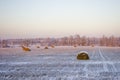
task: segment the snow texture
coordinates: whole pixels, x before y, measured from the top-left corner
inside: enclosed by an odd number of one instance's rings
[[[37,48],[33,47],[31,47],[31,51],[29,52],[22,51],[22,49],[18,47],[16,48],[1,48],[0,51],[0,80],[120,80],[120,48],[118,47],[97,47],[99,46],[93,47],[76,47],[76,48],[68,46],[64,47],[62,46],[58,46],[54,48],[44,49],[44,47]],[[87,51],[90,58],[90,60],[77,60],[77,54],[81,51]]]

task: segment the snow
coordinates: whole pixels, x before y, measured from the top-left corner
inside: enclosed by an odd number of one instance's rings
[[[35,47],[31,47],[31,51],[29,52],[22,51],[22,49],[18,47],[16,48],[4,48],[6,49],[1,48],[0,51],[0,80],[104,80],[120,80],[120,48],[118,47],[88,47],[90,46],[84,47],[79,47],[63,46],[58,46],[54,48],[44,49],[44,47],[37,48]],[[86,51],[88,54],[90,58],[90,60],[78,60],[76,59],[77,55],[80,51]]]

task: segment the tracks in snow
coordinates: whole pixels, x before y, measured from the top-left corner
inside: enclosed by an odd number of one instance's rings
[[[42,54],[43,55],[37,54],[33,56],[31,53],[31,56],[26,56],[19,59],[22,59],[18,62],[19,61],[9,62],[1,62],[0,65],[0,79],[3,80],[8,78],[12,80],[16,80],[19,79],[15,76],[18,76],[20,80],[29,80],[33,78],[34,80],[38,79],[39,80],[45,79],[46,80],[82,80],[90,80],[88,79],[95,80],[103,79],[106,80],[120,80],[120,69],[118,69],[120,66],[120,62],[112,61],[111,58],[112,56],[107,52],[111,52],[103,48],[99,47],[95,47],[94,49],[88,49],[88,54],[90,54],[90,60],[85,61],[79,60],[81,61],[76,60],[76,53],[69,53],[72,55],[66,54],[62,54],[56,55],[55,53],[53,54],[48,55]],[[24,62],[23,58],[28,59]],[[34,61],[29,61],[29,60],[33,60]],[[77,52],[78,50],[74,51]],[[109,56],[109,57],[107,56],[108,54]],[[30,59],[31,58],[33,59]]]
[[[99,48],[99,53],[102,60],[102,64],[103,62],[104,64],[104,71],[105,71],[109,72],[107,71],[117,72],[117,68],[116,70],[114,63],[115,65],[115,62],[109,61],[109,57],[104,54],[107,54],[103,52],[102,48]],[[108,54],[109,54],[109,53],[108,52]],[[107,60],[108,60],[108,61],[107,62]],[[104,62],[105,62],[106,63],[104,63]],[[117,61],[117,63],[118,63],[118,62]]]

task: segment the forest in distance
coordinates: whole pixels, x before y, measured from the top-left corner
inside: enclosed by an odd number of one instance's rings
[[[104,35],[103,36],[98,38],[96,37],[89,37],[77,35],[72,35],[74,36],[70,35],[72,36],[57,38],[48,38],[50,37],[46,38],[32,38],[26,39],[28,38],[24,39],[0,39],[0,47],[3,48],[7,47],[11,47],[15,45],[19,45],[19,46],[23,45],[28,47],[28,46],[32,45],[47,46],[52,46],[50,45],[59,46],[101,46],[116,47],[120,47],[120,37],[110,36],[108,37]]]

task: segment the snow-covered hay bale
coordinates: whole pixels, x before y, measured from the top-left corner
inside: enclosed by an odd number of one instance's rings
[[[80,60],[89,60],[88,52],[84,51],[82,51],[77,55],[77,59]]]
[[[22,45],[22,49],[25,51],[31,51],[31,49],[27,47],[23,46]]]
[[[47,45],[44,49],[48,49]]]

